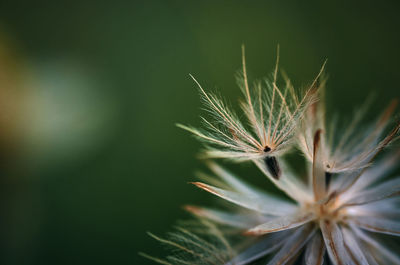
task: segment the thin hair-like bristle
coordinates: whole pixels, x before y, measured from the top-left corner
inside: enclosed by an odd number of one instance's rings
[[[152,256],[142,252],[139,252],[138,254],[143,257],[147,259],[151,260],[160,264],[169,265],[173,265],[173,264],[165,260],[155,257]]]

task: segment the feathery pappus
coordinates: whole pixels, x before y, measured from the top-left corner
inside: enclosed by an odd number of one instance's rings
[[[325,176],[321,163],[316,160],[308,182],[302,185],[284,186],[286,193],[291,196],[289,200],[267,193],[244,182],[230,172],[215,163],[209,163],[208,166],[218,179],[219,187],[200,182],[193,182],[196,186],[229,202],[237,208],[234,212],[211,208],[194,206],[185,206],[187,210],[202,219],[233,229],[227,235],[235,233],[243,237],[229,242],[217,228],[212,232],[219,240],[212,246],[219,246],[218,251],[198,239],[194,242],[190,239],[193,235],[167,240],[156,238],[162,242],[177,248],[192,260],[184,259],[177,263],[177,256],[170,256],[165,260],[150,258],[162,264],[214,264],[237,265],[251,264],[263,258],[267,265],[284,264],[294,264],[300,260],[305,264],[327,264],[327,258],[334,264],[400,264],[400,258],[396,250],[384,243],[376,234],[400,236],[400,207],[400,177],[381,182],[393,171],[400,156],[400,152],[387,154],[373,167],[366,169],[362,175],[362,181],[358,181],[345,190],[331,190],[325,188]],[[284,177],[291,179],[297,179],[292,172],[285,170]],[[318,153],[318,138],[314,145]],[[332,181],[344,181],[337,178]],[[226,242],[221,247],[221,242]]]
[[[400,123],[395,124],[392,129],[390,126],[393,122],[392,117],[398,103],[398,100],[393,100],[383,112],[372,123],[365,125],[361,123],[371,101],[370,97],[355,113],[351,121],[345,126],[339,124],[336,119],[329,123],[326,120],[325,93],[325,80],[322,80],[319,91],[319,95],[320,100],[314,103],[309,107],[305,116],[302,122],[302,128],[297,138],[299,147],[309,161],[313,161],[313,139],[315,131],[320,129],[324,132],[321,136],[322,159],[324,160],[325,171],[330,174],[355,171],[363,168],[369,166],[371,160],[384,148],[398,137],[397,133],[400,127]],[[389,127],[390,131],[385,135]],[[344,126],[345,130],[341,130]]]
[[[189,205],[184,208],[207,226],[206,232],[189,226],[167,240],[152,236],[177,250],[179,254],[162,259],[145,256],[161,264],[208,264],[243,265],[256,263],[272,265],[295,264],[320,265],[326,264],[353,265],[400,264],[399,251],[389,242],[400,235],[400,176],[392,177],[400,159],[400,150],[385,150],[399,138],[400,123],[394,123],[393,118],[396,108],[396,101],[392,102],[375,121],[366,126],[362,124],[363,111],[358,111],[345,131],[337,130],[337,123],[327,124],[325,116],[325,80],[322,75],[324,66],[303,97],[292,96],[295,91],[286,77],[286,88],[282,91],[275,85],[279,58],[269,87],[255,86],[255,92],[249,90],[243,49],[243,67],[242,86],[245,98],[242,108],[252,129],[246,129],[233,112],[227,109],[221,100],[211,94],[207,94],[197,82],[209,110],[217,121],[213,122],[203,119],[207,129],[203,130],[179,125],[210,145],[205,154],[209,158],[225,158],[237,161],[251,160],[285,196],[276,195],[249,184],[213,161],[206,161],[212,176],[202,173],[198,175],[203,182],[192,182],[195,186],[220,198],[229,207],[222,209]],[[292,170],[286,163],[283,154],[297,144],[310,168],[305,176]],[[213,234],[212,239],[208,240],[199,235]],[[267,152],[261,148],[272,148]]]
[[[225,236],[215,223],[204,218],[197,218],[193,220],[182,222],[176,227],[175,231],[168,233],[168,238],[162,238],[150,233],[148,234],[166,247],[171,250],[171,254],[164,258],[157,258],[144,253],[138,253],[142,256],[155,262],[166,265],[177,264],[185,264],[208,265],[224,264],[228,262],[236,256],[236,254]]]
[[[325,173],[318,153],[320,139],[317,135],[314,144],[316,155],[308,182],[301,185],[295,184],[282,187],[291,200],[285,199],[269,194],[247,184],[231,173],[216,164],[210,164],[210,168],[224,184],[224,188],[214,186],[200,182],[193,183],[198,187],[248,211],[244,213],[240,211],[228,212],[221,210],[187,205],[186,209],[198,216],[209,219],[217,223],[234,227],[245,236],[258,238],[257,242],[238,252],[237,256],[225,264],[249,264],[264,257],[269,265],[282,264],[291,264],[302,257],[304,264],[323,264],[329,258],[332,263],[340,265],[349,264],[400,264],[400,258],[397,252],[381,242],[374,234],[386,234],[394,236],[400,236],[400,197],[400,177],[382,182],[382,178],[387,177],[394,168],[400,157],[400,153],[391,153],[384,157],[373,167],[366,169],[357,181],[341,190],[327,189],[325,185]],[[285,170],[282,177],[292,180],[298,179],[289,171]],[[341,187],[344,180],[338,177],[332,180],[337,185],[331,185]]]
[[[192,133],[207,144],[204,154],[205,158],[224,158],[237,161],[250,160],[263,160],[268,169],[269,175],[278,180],[281,172],[277,158],[290,149],[304,113],[309,106],[316,101],[317,81],[324,68],[324,64],[316,78],[307,90],[300,97],[284,73],[285,84],[283,90],[277,86],[279,58],[279,46],[275,68],[271,79],[256,82],[250,87],[247,74],[244,45],[242,48],[242,72],[237,78],[237,82],[244,95],[244,100],[239,103],[247,120],[248,126],[241,121],[236,113],[229,109],[225,103],[216,95],[206,92],[195,78],[191,76],[198,86],[207,111],[212,117],[211,121],[201,116],[206,129],[200,129],[179,124],[178,126]]]

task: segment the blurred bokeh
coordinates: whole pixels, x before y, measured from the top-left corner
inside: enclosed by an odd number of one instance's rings
[[[306,86],[317,73],[324,60],[328,59],[328,95],[330,106],[346,116],[374,90],[378,96],[371,110],[371,115],[386,106],[391,99],[400,96],[399,80],[400,44],[398,6],[391,2],[358,1],[72,1],[1,1],[0,6],[0,132],[1,264],[74,264],[152,264],[136,254],[141,250],[159,256],[163,251],[159,244],[146,235],[147,230],[161,235],[172,228],[175,220],[188,217],[180,207],[187,203],[202,203],[212,200],[210,196],[186,184],[194,179],[193,171],[203,166],[195,157],[200,146],[191,136],[175,127],[176,122],[198,125],[201,106],[195,84],[187,74],[191,73],[208,89],[218,89],[235,104],[240,93],[235,84],[234,74],[240,69],[241,43],[246,45],[249,72],[253,78],[260,78],[270,73],[273,67],[278,43],[281,49],[281,65],[298,87]],[[254,178],[267,187],[269,183],[255,170]],[[242,172],[253,172],[252,166],[246,165]]]

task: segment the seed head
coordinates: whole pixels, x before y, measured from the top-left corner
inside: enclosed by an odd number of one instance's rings
[[[201,129],[178,124],[178,126],[192,133],[202,141],[207,144],[203,156],[207,158],[224,158],[236,161],[253,160],[264,160],[268,169],[268,176],[279,179],[281,172],[277,158],[286,153],[293,145],[295,135],[305,112],[309,106],[316,102],[317,87],[315,82],[323,72],[324,64],[315,80],[307,90],[300,96],[295,91],[289,79],[284,74],[285,84],[283,90],[277,86],[279,57],[279,46],[275,69],[271,79],[256,82],[250,87],[247,74],[244,46],[242,49],[242,73],[238,75],[237,82],[243,93],[244,97],[240,104],[248,124],[243,123],[236,113],[228,108],[226,104],[217,96],[206,92],[195,78],[191,76],[198,86],[207,111],[212,116],[211,120],[201,117],[205,127]]]
[[[162,264],[221,264],[230,265],[249,264],[264,258],[268,265],[292,264],[302,257],[305,264],[322,264],[329,261],[336,265],[365,264],[400,264],[400,256],[377,238],[377,234],[400,236],[400,177],[394,178],[389,177],[398,164],[400,151],[381,152],[399,137],[400,122],[389,129],[396,106],[395,100],[371,125],[365,126],[361,122],[365,107],[356,112],[350,125],[343,131],[339,130],[337,123],[326,123],[324,93],[326,79],[322,75],[324,66],[311,85],[300,98],[296,95],[289,79],[285,78],[286,84],[283,90],[277,87],[278,57],[271,81],[259,82],[249,87],[243,48],[243,71],[239,78],[239,83],[244,95],[244,101],[240,104],[250,126],[245,125],[218,97],[205,91],[194,78],[213,120],[203,119],[206,129],[198,129],[182,125],[178,125],[191,132],[207,144],[204,155],[208,158],[225,158],[237,161],[251,160],[286,197],[275,195],[247,183],[214,162],[207,162],[207,166],[214,176],[199,174],[206,181],[191,183],[227,202],[228,210],[188,205],[184,208],[204,222],[208,222],[208,229],[218,240],[207,241],[187,230],[179,230],[185,235],[173,236],[171,240],[157,239],[190,257],[170,256],[165,259],[150,258]],[[306,176],[291,172],[282,157],[296,142],[306,159],[310,169]]]

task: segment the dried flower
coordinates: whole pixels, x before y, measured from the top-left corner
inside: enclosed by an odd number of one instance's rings
[[[374,167],[366,169],[360,178],[349,187],[343,190],[330,190],[325,187],[325,175],[319,155],[320,131],[315,134],[314,148],[316,153],[312,173],[307,184],[299,184],[298,180],[293,183],[284,187],[285,193],[291,197],[291,201],[280,198],[259,190],[245,183],[232,174],[215,164],[209,166],[224,183],[228,187],[222,188],[199,182],[193,183],[198,187],[234,204],[249,211],[232,213],[219,210],[190,206],[185,208],[197,215],[225,225],[229,225],[235,227],[245,235],[260,237],[259,241],[241,252],[227,264],[248,264],[264,256],[272,254],[269,259],[268,264],[286,264],[298,258],[304,249],[305,264],[323,264],[325,250],[333,264],[400,264],[400,259],[395,252],[391,251],[371,234],[365,231],[400,236],[399,209],[400,178],[382,182],[381,179],[391,171],[399,158],[399,153],[387,156]],[[296,178],[289,172],[285,171],[281,179],[288,178],[288,182]],[[344,181],[339,176],[333,180],[333,186],[342,186],[335,183]]]
[[[400,256],[379,239],[379,234],[400,236],[400,177],[389,178],[400,158],[400,151],[387,152],[375,163],[377,156],[390,144],[399,138],[400,122],[387,135],[383,136],[389,125],[396,106],[393,102],[373,124],[367,127],[361,127],[362,111],[358,112],[343,135],[337,130],[326,129],[324,93],[325,80],[321,76],[322,70],[300,101],[296,96],[287,78],[283,94],[276,84],[278,59],[273,80],[266,88],[256,85],[255,96],[251,93],[248,84],[243,50],[243,72],[242,85],[246,101],[241,105],[253,131],[247,130],[234,113],[228,110],[218,98],[205,92],[198,83],[210,113],[216,118],[215,124],[203,118],[208,129],[202,130],[180,125],[211,145],[206,150],[207,157],[229,158],[235,160],[251,160],[285,194],[286,198],[268,193],[248,184],[214,162],[208,162],[208,166],[216,178],[201,173],[200,177],[210,183],[194,182],[196,186],[219,197],[230,204],[233,211],[186,205],[187,210],[202,220],[206,220],[215,225],[211,233],[219,238],[212,244],[193,239],[194,235],[187,232],[187,236],[180,237],[172,236],[172,240],[157,239],[190,254],[191,259],[170,257],[165,260],[151,258],[162,264],[222,264],[231,265],[250,264],[261,259],[267,260],[269,264],[293,264],[301,258],[305,264],[334,264],[339,265],[362,264],[400,264]],[[282,160],[275,160],[293,146],[296,141],[310,164],[310,171],[306,177],[293,173]],[[241,236],[233,241],[232,235]],[[323,98],[317,102],[317,96]]]

